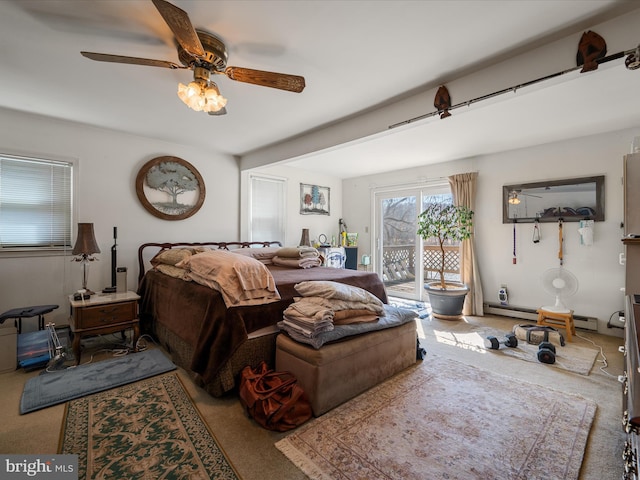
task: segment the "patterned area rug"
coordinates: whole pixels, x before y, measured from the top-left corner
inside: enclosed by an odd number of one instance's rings
[[[434,334],[439,342],[477,351],[484,354],[511,356],[528,362],[539,363],[541,367],[558,368],[583,375],[589,375],[599,351],[592,348],[581,346],[577,344],[580,340],[574,337],[573,342],[565,342],[565,346],[556,345],[556,361],[552,364],[540,363],[537,357],[539,346],[520,341],[517,347],[512,348],[501,345],[498,350],[486,349],[483,343],[487,336],[494,336],[500,341],[505,340],[505,334],[511,332],[485,328],[471,327],[467,324],[462,322],[453,324],[445,329],[435,327],[429,331],[425,330],[425,334]]]
[[[412,478],[435,479],[577,479],[580,469],[589,432],[596,410],[595,402],[515,380],[453,361],[430,355],[420,366],[410,369],[301,427],[275,445],[311,479],[405,479]]]
[[[71,401],[67,404],[62,429],[59,454],[79,454],[79,479],[158,479],[162,478],[181,479],[214,479],[234,480],[240,478],[204,422],[185,390],[176,373],[156,377]]]

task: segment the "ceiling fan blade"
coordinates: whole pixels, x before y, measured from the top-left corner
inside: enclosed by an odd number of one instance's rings
[[[205,52],[201,42],[186,12],[178,7],[164,0],[152,0],[157,9],[165,21],[172,31],[176,39],[183,49],[193,56],[198,57],[203,57]]]
[[[305,79],[301,76],[263,71],[231,66],[226,68],[224,72],[230,79],[242,82],[284,90],[298,93],[302,92],[305,87]]]
[[[223,107],[223,108],[217,111],[213,112],[208,112],[209,115],[217,116],[226,115],[227,113],[226,107]]]
[[[168,61],[149,59],[117,55],[88,52],[81,51],[81,54],[85,57],[96,61],[117,63],[130,64],[159,67],[174,69],[186,69],[187,67]]]

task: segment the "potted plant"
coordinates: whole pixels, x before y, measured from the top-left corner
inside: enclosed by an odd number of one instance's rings
[[[439,275],[439,281],[426,283],[425,288],[428,293],[433,315],[438,318],[447,319],[461,319],[462,309],[466,295],[469,290],[468,286],[458,282],[446,281],[444,276],[445,264],[445,244],[451,241],[461,241],[471,237],[473,212],[467,207],[454,205],[449,203],[431,202],[419,216],[417,233],[425,240],[436,239],[440,249],[440,259],[437,270]]]

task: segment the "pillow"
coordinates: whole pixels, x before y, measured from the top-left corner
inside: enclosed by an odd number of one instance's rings
[[[150,262],[154,267],[161,264],[170,265],[175,265],[180,262],[184,260],[192,255],[192,250],[184,248],[179,248],[177,249],[168,249],[160,251],[157,255],[153,257]]]
[[[371,293],[361,288],[332,281],[305,281],[299,283],[294,286],[295,290],[301,295],[306,297],[311,296],[317,296],[330,299],[354,301],[366,303],[372,303],[381,307],[383,306],[381,300]]]
[[[247,256],[255,259],[260,261],[265,264],[270,264],[272,259],[276,254],[280,247],[262,247],[258,248],[241,248],[230,250],[231,253]]]
[[[156,270],[161,272],[172,277],[177,278],[188,281],[192,280],[188,277],[188,271],[182,268],[171,265],[164,264],[160,264],[155,267]]]

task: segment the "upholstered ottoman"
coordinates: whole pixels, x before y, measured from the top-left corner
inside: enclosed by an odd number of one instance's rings
[[[319,349],[294,341],[285,334],[278,335],[276,342],[276,370],[292,372],[309,396],[314,416],[318,416],[385,380],[416,362],[416,325],[414,320],[402,325],[346,338],[338,342],[326,344]]]

